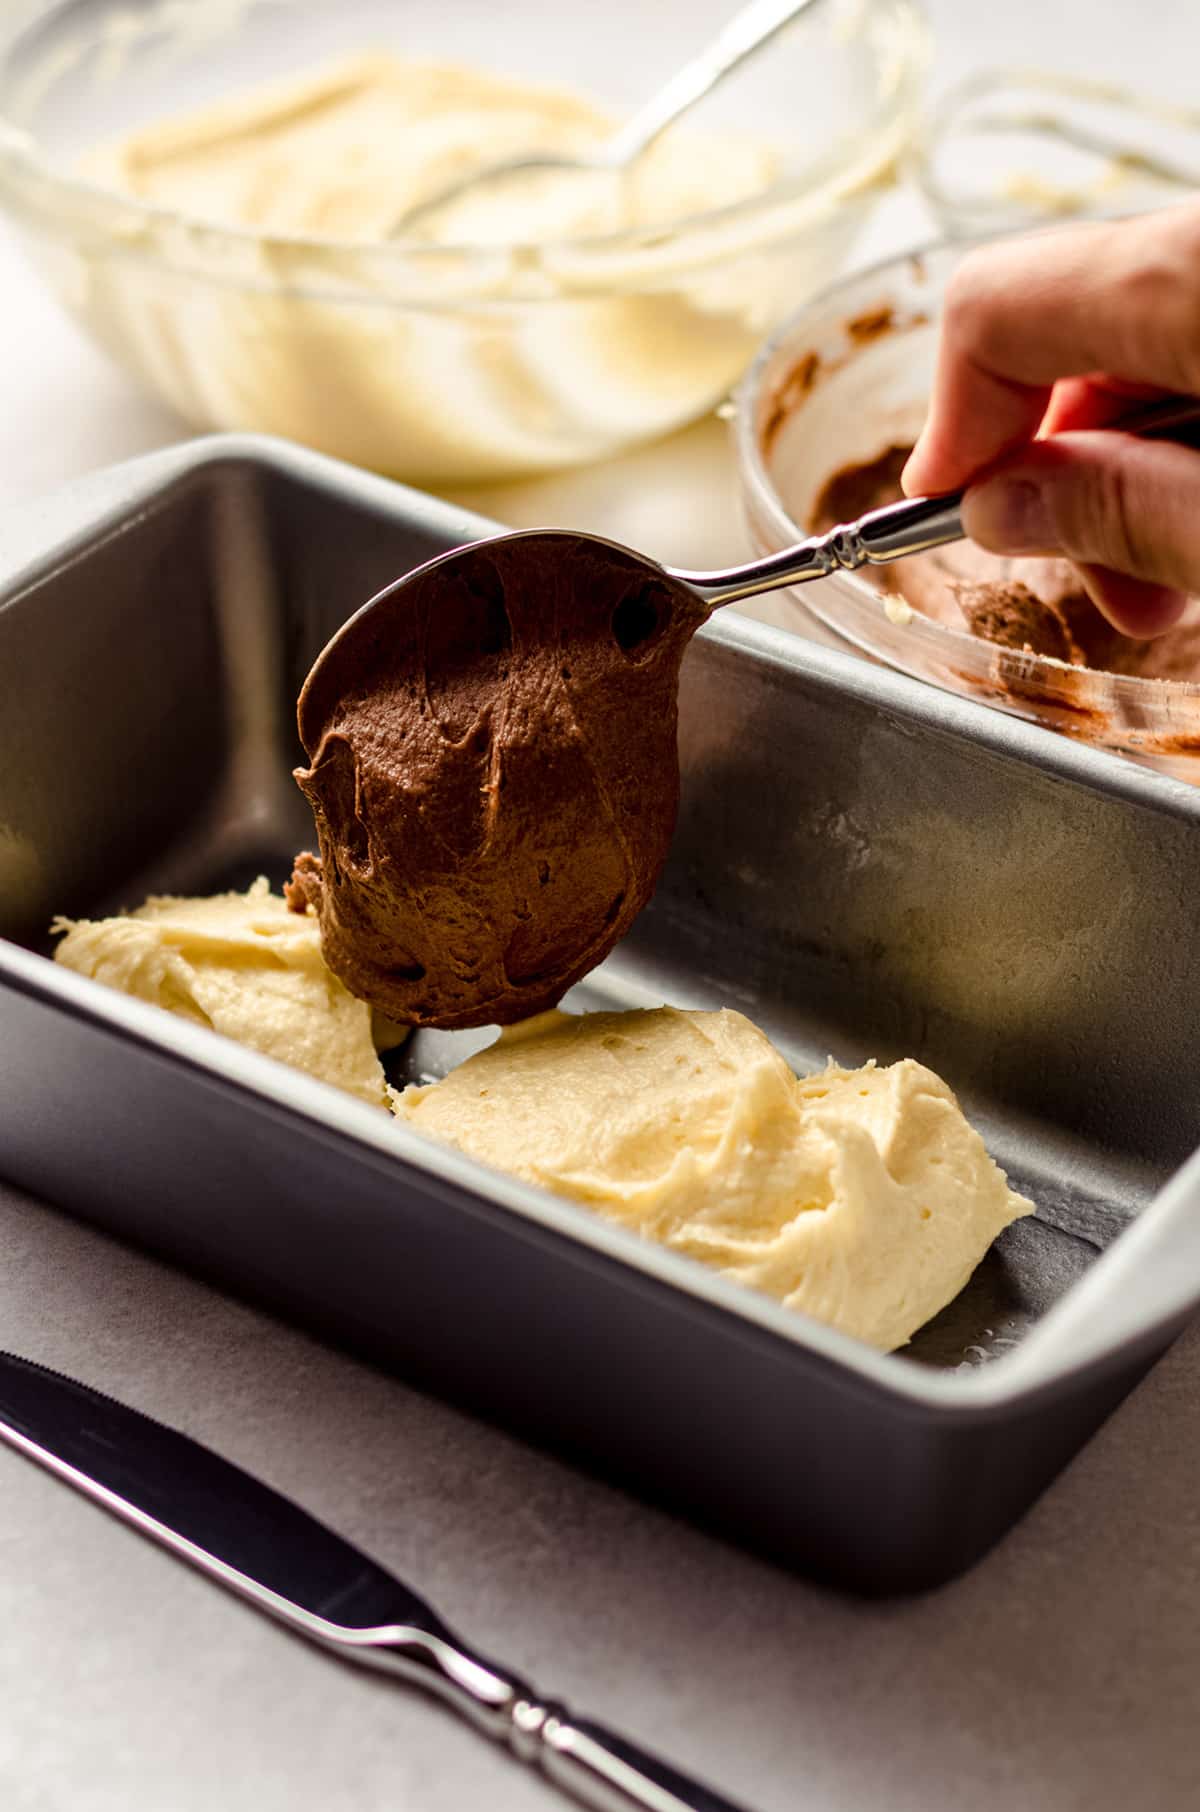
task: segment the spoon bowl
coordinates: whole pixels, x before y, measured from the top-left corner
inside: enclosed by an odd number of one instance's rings
[[[519,1020],[555,1005],[573,982],[604,958],[648,901],[667,855],[678,805],[677,686],[683,652],[709,608],[696,591],[653,561],[597,537],[562,531],[531,531],[476,543],[433,560],[381,592],[344,625],[318,658],[300,695],[297,722],[311,765],[295,774],[314,811],[321,854],[298,857],[288,899],[319,914],[325,960],[351,990],[402,1023],[457,1028]]]

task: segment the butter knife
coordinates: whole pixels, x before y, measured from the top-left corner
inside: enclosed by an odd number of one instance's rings
[[[0,1439],[173,1553],[290,1628],[343,1658],[431,1691],[587,1805],[609,1812],[739,1812],[733,1803],[606,1728],[544,1698],[510,1669],[476,1653],[410,1588],[290,1500],[200,1443],[74,1380],[17,1356],[0,1352]]]

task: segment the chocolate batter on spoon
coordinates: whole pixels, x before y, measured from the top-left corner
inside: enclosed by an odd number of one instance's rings
[[[347,623],[319,658],[300,696],[298,726],[312,765],[296,777],[313,807],[322,853],[298,857],[288,902],[318,912],[326,961],[351,991],[403,1022],[452,1028],[517,1021],[556,1004],[571,984],[604,958],[648,901],[666,856],[678,805],[677,682],[683,651],[708,609],[695,591],[633,553],[586,537],[548,533],[499,538],[448,555],[393,585]]]

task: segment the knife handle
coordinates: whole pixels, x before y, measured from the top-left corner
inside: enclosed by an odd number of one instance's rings
[[[520,1759],[542,1770],[552,1781],[598,1812],[744,1812],[733,1802],[597,1722],[573,1716],[562,1704],[543,1699],[521,1678],[493,1660],[477,1655],[461,1638],[439,1623],[437,1635],[416,1630],[381,1630],[355,1640],[351,1631],[340,1630],[331,1645],[348,1658],[383,1670],[432,1691]]]
[[[730,1800],[682,1773],[601,1724],[568,1715],[563,1709],[546,1708],[540,1735],[540,1761],[545,1774],[598,1812],[742,1812]]]

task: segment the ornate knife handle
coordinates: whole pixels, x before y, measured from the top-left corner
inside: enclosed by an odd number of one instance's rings
[[[330,1645],[352,1658],[431,1689],[522,1760],[540,1768],[553,1781],[597,1812],[744,1812],[731,1801],[603,1725],[571,1714],[564,1705],[540,1698],[521,1678],[471,1652],[456,1635],[434,1636],[416,1629],[376,1632],[377,1641],[363,1640],[365,1633],[348,1631],[349,1644],[327,1636]]]

